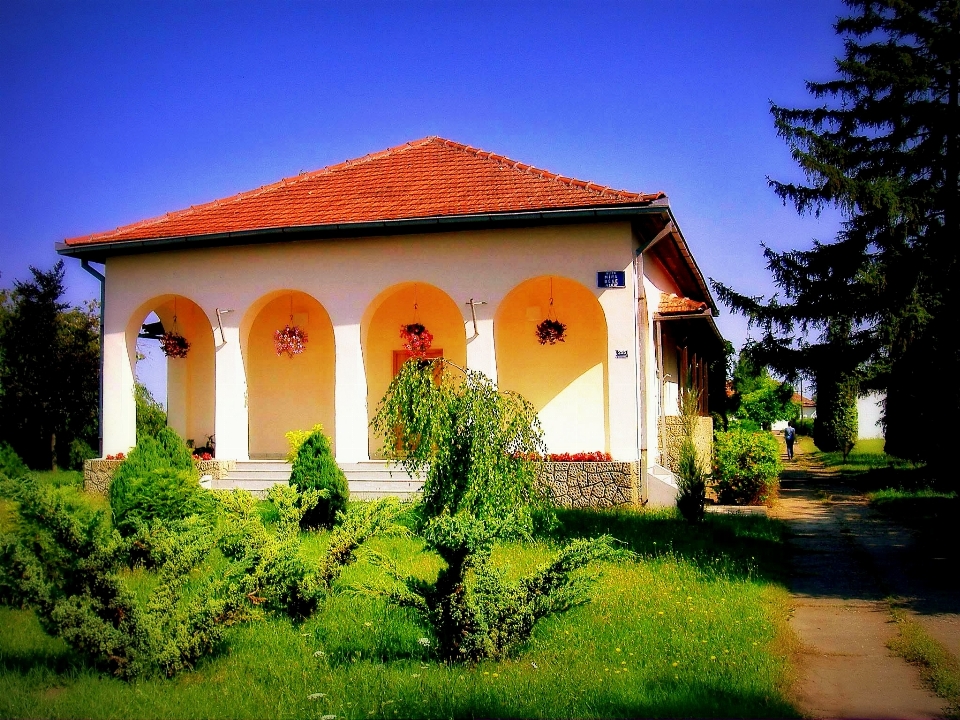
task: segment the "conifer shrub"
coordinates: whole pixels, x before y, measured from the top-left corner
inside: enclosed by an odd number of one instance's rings
[[[16,532],[0,534],[0,596],[7,602],[34,610],[44,631],[62,640],[96,665],[122,678],[174,674],[192,667],[199,658],[216,650],[227,625],[243,619],[243,607],[219,580],[190,578],[192,574],[213,548],[214,535],[210,530],[168,539],[169,546],[177,548],[158,566],[157,581],[148,601],[142,604],[124,583],[122,572],[127,566],[129,543],[110,527],[104,512],[92,508],[74,488],[44,486],[28,476],[19,490],[19,515]]]
[[[703,521],[706,493],[706,473],[697,455],[694,439],[699,417],[699,407],[700,393],[690,388],[685,388],[682,393],[680,401],[683,435],[678,458],[677,475],[678,484],[677,507],[681,514],[688,522],[697,523]]]
[[[114,474],[109,491],[109,498],[115,526],[124,535],[132,535],[140,525],[150,525],[154,520],[175,521],[210,508],[209,501],[199,484],[198,473],[190,451],[177,433],[166,426],[154,436],[144,435]]]
[[[338,514],[345,510],[349,495],[349,490],[346,477],[333,456],[329,440],[321,430],[315,430],[301,443],[292,468],[290,482],[301,494],[310,491],[317,491],[319,495],[316,505],[306,511],[301,520],[301,527],[332,527],[337,520]]]
[[[776,496],[779,486],[779,476],[783,469],[778,441],[768,432],[752,432],[739,428],[733,428],[728,431],[714,433],[714,484],[720,504],[747,505],[767,503]]]

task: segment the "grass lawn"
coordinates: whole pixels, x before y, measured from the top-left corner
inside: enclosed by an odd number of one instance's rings
[[[451,667],[435,661],[419,639],[431,637],[410,613],[375,599],[343,592],[332,595],[314,616],[300,625],[278,617],[232,627],[220,652],[177,678],[124,682],[103,674],[72,653],[64,643],[43,633],[32,611],[0,607],[0,717],[168,718],[321,717],[550,717],[627,716],[748,717],[797,716],[788,696],[793,639],[787,627],[788,597],[779,582],[784,565],[782,526],[763,517],[709,517],[701,527],[690,527],[670,511],[561,512],[559,528],[531,544],[499,546],[494,557],[509,576],[533,568],[563,540],[609,532],[638,554],[638,560],[601,564],[593,602],[540,622],[529,645],[510,661]],[[373,540],[377,548],[425,579],[438,572],[438,557],[423,553],[418,539]],[[360,562],[347,570],[337,587],[342,591],[361,580],[376,581],[382,571]],[[314,533],[304,543],[305,555],[321,552],[327,536]],[[135,586],[149,586],[150,574],[135,570],[127,579]],[[44,476],[51,482],[74,485],[77,478],[65,473]],[[0,506],[0,524],[9,524],[15,509],[8,502]],[[210,557],[207,570],[214,570],[218,559]]]

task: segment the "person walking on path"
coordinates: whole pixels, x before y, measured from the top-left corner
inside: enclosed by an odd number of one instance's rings
[[[792,461],[794,457],[794,445],[796,438],[796,430],[793,425],[793,421],[790,421],[784,431],[784,438],[786,445],[788,460]]]

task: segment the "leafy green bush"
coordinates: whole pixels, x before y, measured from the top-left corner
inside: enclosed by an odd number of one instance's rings
[[[26,475],[29,471],[29,469],[12,447],[6,443],[0,442],[0,473],[4,474],[10,479],[17,479]]]
[[[134,391],[136,411],[136,431],[137,443],[144,437],[156,437],[162,429],[167,428],[167,415],[163,408],[154,398],[147,387],[140,382],[136,382]]]
[[[287,462],[292,464],[295,462],[301,446],[309,438],[311,434],[318,432],[323,432],[323,428],[322,424],[315,424],[311,430],[294,430],[284,433],[289,446],[288,453],[286,457]]]
[[[778,491],[779,475],[783,469],[780,457],[780,449],[776,439],[768,432],[749,432],[737,427],[728,431],[715,433],[714,450],[714,481],[719,500],[723,504],[743,505],[764,503],[772,499]]]
[[[328,438],[322,431],[313,431],[301,444],[292,467],[290,483],[302,493],[312,490],[320,492],[316,505],[304,513],[301,522],[302,527],[332,527],[337,519],[337,515],[346,508],[349,492],[348,484],[345,476],[333,456]]]
[[[115,526],[123,535],[130,535],[142,524],[150,524],[154,519],[177,520],[209,508],[209,501],[200,487],[198,474],[189,449],[178,435],[169,428],[163,427],[155,437],[143,436],[114,474],[110,486],[109,495]]]
[[[858,438],[857,381],[853,378],[842,376],[838,378],[831,373],[823,373],[818,377],[817,392],[817,415],[815,419],[813,436],[815,445],[823,452],[841,451],[845,460]]]
[[[794,426],[798,436],[813,436],[814,428],[814,418],[801,418],[795,421]]]
[[[70,443],[69,454],[69,468],[75,470],[83,470],[83,465],[85,460],[97,458],[98,455],[84,439],[76,438]]]

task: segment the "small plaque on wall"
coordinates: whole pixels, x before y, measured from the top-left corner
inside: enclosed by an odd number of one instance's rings
[[[597,280],[597,284],[598,288],[625,288],[625,271],[598,271]]]
[[[616,350],[615,353],[616,358],[620,359],[627,358],[628,356],[628,351],[626,350]]]

